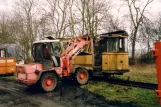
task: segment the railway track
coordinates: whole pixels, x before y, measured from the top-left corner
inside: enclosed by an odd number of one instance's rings
[[[156,90],[157,88],[157,84],[150,83],[140,82],[128,80],[124,80],[117,78],[110,78],[106,80],[108,83],[113,84],[121,85],[125,86],[129,86],[141,88],[145,89]]]

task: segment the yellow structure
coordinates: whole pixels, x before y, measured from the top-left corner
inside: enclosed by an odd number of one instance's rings
[[[112,32],[99,35],[98,36],[95,40],[91,40],[91,44],[85,48],[83,52],[78,55],[74,58],[72,63],[73,65],[73,72],[79,67],[84,68],[89,71],[93,73],[92,74],[98,73],[103,74],[122,74],[129,71],[129,67],[127,43],[128,34],[124,31],[115,31],[117,32]]]
[[[0,58],[0,75],[11,74],[15,73],[16,71],[16,59],[14,58]]]
[[[7,53],[5,48],[0,48],[0,75],[5,75],[12,74],[16,72],[16,58],[12,58],[6,57],[6,55]]]
[[[103,71],[110,70],[128,70],[128,53],[111,53],[105,52],[107,53],[103,53],[102,56],[102,69]]]

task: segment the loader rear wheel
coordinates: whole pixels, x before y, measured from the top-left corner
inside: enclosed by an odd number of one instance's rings
[[[43,91],[47,92],[51,92],[52,91],[56,88],[58,80],[56,75],[53,73],[46,73],[44,74],[43,74],[40,80],[40,87],[41,87]]]
[[[77,83],[81,84],[82,85],[87,83],[89,79],[89,74],[87,70],[83,69],[78,69],[76,72],[76,77]]]

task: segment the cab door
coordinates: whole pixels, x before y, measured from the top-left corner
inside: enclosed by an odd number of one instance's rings
[[[127,70],[128,68],[128,53],[119,53],[117,56],[117,69],[120,70]]]
[[[102,54],[102,70],[116,70],[117,68],[117,63],[116,65],[117,61],[117,55],[112,53],[108,53],[106,52]]]

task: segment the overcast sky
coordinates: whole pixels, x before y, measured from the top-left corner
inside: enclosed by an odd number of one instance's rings
[[[154,0],[153,3],[152,3],[148,6],[148,10],[150,10],[151,17],[155,18],[155,16],[157,16],[160,11],[161,13],[161,0]],[[8,12],[12,9],[13,3],[14,0],[0,0],[0,11]],[[122,0],[111,0],[115,6],[116,3],[116,6],[120,7],[121,2],[120,1]],[[145,0],[141,0],[143,1]]]
[[[7,11],[11,9],[13,2],[13,0],[0,0],[0,10],[3,11]]]
[[[161,0],[155,0],[148,6],[147,11],[148,9],[149,13],[148,15],[149,19],[154,20],[156,20],[158,16],[159,13],[161,13]],[[114,7],[115,8],[117,8],[113,10],[112,9],[112,13],[115,15],[117,15],[121,17],[125,12],[126,14],[126,9],[125,9],[123,5],[122,7],[122,2],[119,2],[122,0],[111,0]],[[12,9],[14,0],[0,0],[0,12],[4,12],[9,13]],[[119,10],[122,11],[118,14],[117,9],[121,9]],[[140,0],[143,1],[148,1],[146,0]],[[129,28],[129,26],[126,27]],[[123,19],[122,17],[121,19]],[[137,47],[139,47],[138,45]]]

